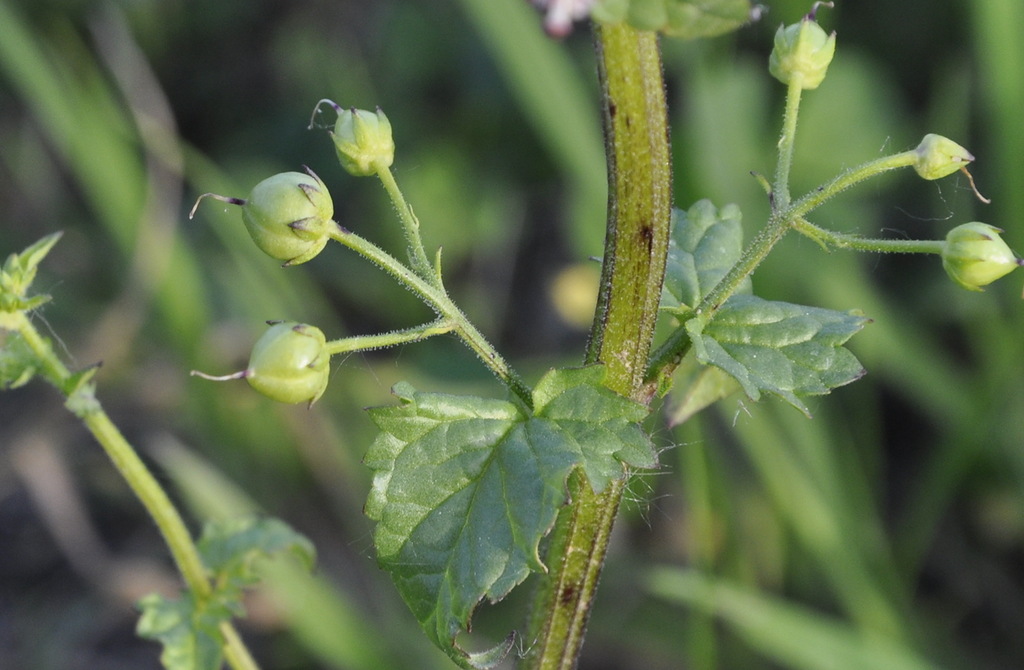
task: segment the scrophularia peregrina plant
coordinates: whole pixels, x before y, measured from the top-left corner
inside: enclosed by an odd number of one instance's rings
[[[247,369],[214,379],[245,379],[255,390],[279,402],[314,404],[328,388],[333,355],[405,344],[448,333],[460,339],[507,388],[507,398],[486,398],[421,391],[404,382],[392,388],[397,403],[368,410],[380,433],[364,457],[374,477],[364,512],[377,523],[374,538],[377,557],[431,641],[463,668],[493,667],[513,648],[514,634],[490,650],[471,654],[458,642],[480,602],[500,600],[533,573],[539,582],[524,636],[524,668],[570,668],[577,659],[618,504],[631,472],[658,468],[657,452],[641,424],[655,400],[669,393],[687,394],[691,414],[740,388],[753,401],[771,393],[807,414],[803,399],[854,381],[865,371],[844,344],[869,321],[863,314],[762,299],[752,293],[750,277],[783,236],[794,230],[828,249],[938,254],[947,273],[960,287],[977,291],[1023,264],[991,225],[974,221],[956,226],[941,240],[875,239],[833,231],[810,220],[818,207],[847,189],[894,169],[909,168],[929,181],[965,171],[975,156],[948,138],[928,133],[918,146],[850,168],[803,195],[790,194],[790,172],[802,93],[823,86],[838,43],[817,23],[818,2],[800,22],[779,28],[767,63],[769,73],[786,87],[786,103],[773,178],[760,177],[771,211],[751,243],[743,245],[740,209],[703,200],[682,209],[671,208],[667,119],[657,35],[704,38],[737,29],[756,14],[746,0],[691,3],[674,0],[533,0],[547,12],[547,31],[561,37],[585,17],[593,18],[608,152],[611,203],[598,307],[583,366],[551,369],[538,380],[525,380],[453,301],[446,289],[439,254],[427,255],[417,218],[391,172],[397,151],[387,115],[322,100],[314,107],[314,120],[324,104],[337,116],[329,135],[343,169],[355,177],[377,176],[397,211],[407,248],[393,255],[336,220],[328,187],[312,170],[276,174],[255,185],[246,199],[203,194],[240,207],[242,223],[258,248],[290,267],[314,260],[332,240],[374,264],[429,306],[437,318],[411,328],[331,340],[315,325],[275,320],[255,344]],[[48,297],[29,293],[39,264],[59,237],[52,235],[7,260],[0,271],[0,328],[5,329],[3,385],[17,386],[40,374],[68,396],[68,406],[92,429],[161,528],[188,586],[181,599],[147,597],[138,633],[162,642],[167,668],[256,667],[230,622],[241,610],[241,591],[259,578],[246,558],[284,549],[312,562],[309,542],[272,519],[210,526],[196,546],[159,486],[107,418],[94,395],[93,370],[71,373],[28,318]],[[707,389],[673,388],[677,368],[687,357],[729,382]],[[656,320],[671,321],[667,336],[654,342]]]

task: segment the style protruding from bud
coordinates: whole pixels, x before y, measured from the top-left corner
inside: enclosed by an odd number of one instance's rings
[[[1016,256],[1000,236],[1001,229],[981,222],[970,222],[953,228],[947,235],[942,252],[943,266],[949,276],[963,288],[974,291],[981,291],[983,287],[1006,275],[1024,263],[1024,261]]]
[[[354,108],[345,109],[331,100],[325,99],[318,102],[314,110],[314,116],[321,104],[328,104],[337,112],[338,117],[331,135],[340,162],[344,169],[354,176],[371,176],[392,165],[394,159],[395,149],[390,121],[379,107],[373,112]]]
[[[964,147],[943,136],[935,134],[927,134],[915,150],[916,158],[913,166],[918,175],[927,180],[936,180],[960,170],[967,178],[976,197],[988,205],[991,201],[980,193],[976,187],[972,176],[966,166],[975,160],[974,156]]]
[[[787,85],[797,79],[801,89],[808,90],[817,88],[826,76],[828,67],[834,56],[836,42],[835,31],[828,35],[815,20],[816,11],[820,5],[832,7],[832,3],[820,3],[816,3],[811,12],[798,23],[787,26],[780,26],[774,38],[774,47],[769,58],[769,72],[777,79]]]
[[[927,134],[915,150],[917,156],[914,168],[918,175],[927,180],[935,180],[949,175],[963,168],[976,159],[966,148],[943,136],[935,134]]]
[[[191,219],[202,199],[209,197],[242,207],[243,221],[252,239],[260,249],[273,258],[284,261],[286,265],[297,265],[312,259],[322,251],[329,239],[329,228],[333,214],[333,202],[325,185],[313,171],[307,168],[307,173],[291,172],[279,173],[260,182],[255,186],[247,199],[232,198],[210,193],[201,195],[190,213]]]
[[[276,401],[289,404],[306,403],[311,405],[322,396],[328,384],[330,372],[330,356],[323,331],[313,326],[292,321],[270,321],[270,327],[256,342],[251,353],[248,366],[245,370],[224,376],[213,376],[193,370],[192,375],[216,381],[246,379],[251,387],[263,395]]]

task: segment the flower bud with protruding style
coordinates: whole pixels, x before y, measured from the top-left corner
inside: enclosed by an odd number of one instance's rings
[[[321,397],[328,383],[330,372],[330,355],[327,350],[325,337],[322,331],[314,326],[292,322],[274,322],[254,345],[250,358],[249,365],[244,374],[245,378],[254,389],[271,399],[290,404],[305,402],[311,404]]]
[[[917,158],[914,164],[914,168],[918,175],[927,180],[936,180],[956,172],[975,160],[974,156],[964,147],[943,136],[935,134],[927,134],[915,150]]]
[[[813,10],[798,23],[787,26],[780,26],[774,38],[774,47],[770,55],[769,70],[773,77],[788,85],[797,77],[801,89],[809,90],[817,88],[823,80],[834,55],[836,42],[835,33],[827,34],[816,21]]]
[[[319,101],[314,111],[314,115],[321,104],[327,103],[339,114],[331,135],[340,162],[344,169],[354,176],[371,176],[392,165],[394,159],[395,149],[390,122],[380,108],[373,112],[353,108],[345,109],[336,103],[327,99]]]
[[[1004,276],[1019,266],[1024,262],[1014,254],[1000,236],[1001,230],[993,226],[979,222],[970,222],[956,227],[948,233],[942,252],[943,266],[949,276],[963,288],[974,291],[981,291],[983,287]]]
[[[297,265],[312,259],[322,251],[329,239],[329,228],[333,214],[333,203],[327,188],[317,175],[307,168],[307,173],[291,172],[279,173],[260,182],[255,186],[247,199],[232,198],[209,193],[200,196],[190,214],[190,219],[203,198],[210,197],[242,207],[243,221],[252,239],[260,249],[273,258],[284,261],[286,265]]]

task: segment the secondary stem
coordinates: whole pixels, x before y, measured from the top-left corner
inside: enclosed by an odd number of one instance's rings
[[[199,602],[210,598],[212,590],[197,549],[183,520],[171,500],[130,444],[102,408],[91,389],[79,389],[73,393],[89,395],[78,402],[70,402],[76,399],[69,395],[69,407],[82,421],[101,446],[157,525],[188,588]],[[16,329],[41,363],[44,376],[64,393],[72,374],[56,356],[48,343],[43,339],[27,317],[22,314]],[[224,647],[225,657],[234,670],[256,670],[257,666],[230,622],[225,622],[221,626],[225,641]]]
[[[430,263],[426,255],[419,229],[419,221],[406,201],[389,168],[385,166],[379,170],[377,174],[398,213],[402,223],[408,247],[409,258],[413,269],[421,276],[426,278],[432,275]]]
[[[656,34],[637,30],[624,24],[595,26],[596,45],[603,97],[609,177],[608,225],[599,303],[585,362],[605,364],[607,372],[606,385],[621,394],[646,402],[643,383],[660,300],[670,228],[671,168],[666,107],[660,55]],[[625,475],[596,495],[582,476],[576,476],[571,484],[572,503],[560,513],[547,554],[548,572],[535,598],[529,638],[532,647],[525,664],[529,669],[567,670],[576,666],[611,531],[625,486]]]
[[[439,284],[430,278],[422,276],[379,247],[362,237],[335,224],[330,231],[331,238],[358,253],[383,269],[416,295],[452,325],[452,329],[494,374],[527,406],[532,406],[532,390],[500,354],[497,350],[467,318]]]
[[[911,150],[873,160],[846,171],[827,183],[791,203],[774,211],[766,224],[745,250],[740,260],[712,290],[698,304],[690,318],[710,319],[721,306],[753,272],[768,255],[772,249],[790,229],[798,228],[813,239],[840,247],[880,252],[906,252],[941,253],[941,242],[930,241],[868,240],[854,236],[836,233],[817,227],[803,219],[806,214],[853,185],[893,169],[912,166],[918,158],[916,152]],[[689,350],[690,340],[684,328],[680,327],[660,346],[651,358],[647,373],[648,387],[652,392],[661,377],[671,373]],[[779,173],[785,171],[780,158]],[[782,191],[788,194],[788,186]]]
[[[799,106],[803,88],[803,77],[798,73],[794,73],[788,85],[785,110],[783,120],[783,128],[778,145],[779,157],[777,165],[775,182],[772,193],[773,203],[773,209],[783,209],[788,206],[790,198],[789,185],[789,177],[792,161],[798,117]]]

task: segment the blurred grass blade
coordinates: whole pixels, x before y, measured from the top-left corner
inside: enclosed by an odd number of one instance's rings
[[[597,110],[596,95],[589,92],[563,45],[549,38],[542,30],[540,17],[523,0],[461,0],[466,12],[483,38],[482,43],[491,53],[535,130],[570,182],[574,198],[573,235],[579,252],[593,254],[603,249],[605,211],[607,187],[602,134]]]
[[[826,617],[818,612],[751,592],[693,571],[671,568],[655,568],[649,575],[647,587],[655,595],[668,601],[719,617],[750,645],[764,655],[785,667],[800,670],[936,670],[937,667],[906,646],[887,638],[860,633],[854,627]]]

